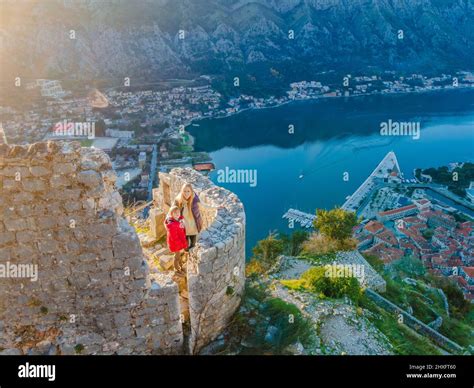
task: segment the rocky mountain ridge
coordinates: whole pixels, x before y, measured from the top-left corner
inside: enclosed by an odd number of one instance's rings
[[[19,3],[4,2],[0,4],[2,9],[1,38],[1,77],[3,81],[19,74],[25,77],[69,79],[120,79],[124,78],[157,79],[165,77],[186,77],[204,74],[245,74],[284,82],[306,78],[317,72],[333,70],[344,72],[395,70],[407,72],[465,70],[472,69],[474,54],[474,3],[469,0],[440,1],[436,0],[260,0],[256,1],[202,0],[108,1],[66,1],[52,0],[47,2],[31,1]],[[75,38],[71,39],[70,31],[74,30]]]

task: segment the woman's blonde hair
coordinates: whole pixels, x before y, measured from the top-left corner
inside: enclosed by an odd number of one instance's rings
[[[188,205],[187,206],[189,211],[191,211],[192,204],[194,197],[195,194],[191,184],[189,183],[184,183],[180,191],[176,198],[176,201],[179,207],[184,207],[184,204]],[[191,194],[189,198],[187,201],[184,197],[184,191],[187,187],[191,190]]]
[[[174,211],[180,211],[179,207],[174,205],[170,207],[167,214],[166,218],[173,218],[173,215]]]

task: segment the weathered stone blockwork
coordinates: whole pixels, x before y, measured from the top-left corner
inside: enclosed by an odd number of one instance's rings
[[[160,274],[149,274],[136,233],[122,217],[122,200],[114,187],[115,175],[111,169],[109,158],[102,151],[79,147],[77,144],[48,142],[24,146],[0,145],[0,264],[29,264],[38,266],[38,281],[0,276],[0,351],[7,354],[120,354],[181,353],[183,349],[183,332],[180,317],[178,287],[170,278]]]
[[[184,183],[191,183],[200,200],[209,207],[202,208],[203,230],[200,235],[197,246],[192,250],[187,270],[191,331],[189,341],[189,351],[194,354],[203,346],[215,338],[228,323],[231,317],[239,305],[244,290],[245,276],[245,215],[243,206],[236,195],[225,189],[216,186],[207,178],[192,169],[175,168],[169,174],[159,173],[160,187],[155,192],[155,198],[157,205],[166,211]]]

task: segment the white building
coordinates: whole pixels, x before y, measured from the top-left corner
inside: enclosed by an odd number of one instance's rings
[[[44,97],[57,98],[61,98],[65,96],[66,94],[63,90],[59,81],[55,80],[38,79],[35,84],[41,88],[41,95]]]
[[[115,129],[106,129],[106,135],[109,137],[124,139],[131,139],[135,136],[134,131],[123,131]]]

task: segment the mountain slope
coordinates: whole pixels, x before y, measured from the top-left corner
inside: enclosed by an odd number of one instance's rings
[[[162,0],[130,2],[122,0],[104,2],[99,0],[79,1],[51,0],[47,2],[33,1],[16,3],[1,2],[0,34],[3,42],[0,48],[1,80],[6,81],[19,74],[28,77],[41,77],[87,79],[95,78],[118,79],[125,77],[148,79],[164,77],[179,77],[205,73],[221,74],[231,71],[242,73],[268,73],[270,66],[277,66],[284,82],[316,72],[331,70],[343,72],[359,71],[367,69],[415,72],[466,70],[473,69],[474,47],[474,3],[469,0],[264,0],[257,1],[203,0]],[[75,31],[76,39],[69,39],[70,29]],[[179,39],[179,30],[185,30],[185,39]],[[398,30],[403,30],[404,39],[398,39]],[[294,30],[294,39],[287,38],[290,30]]]

